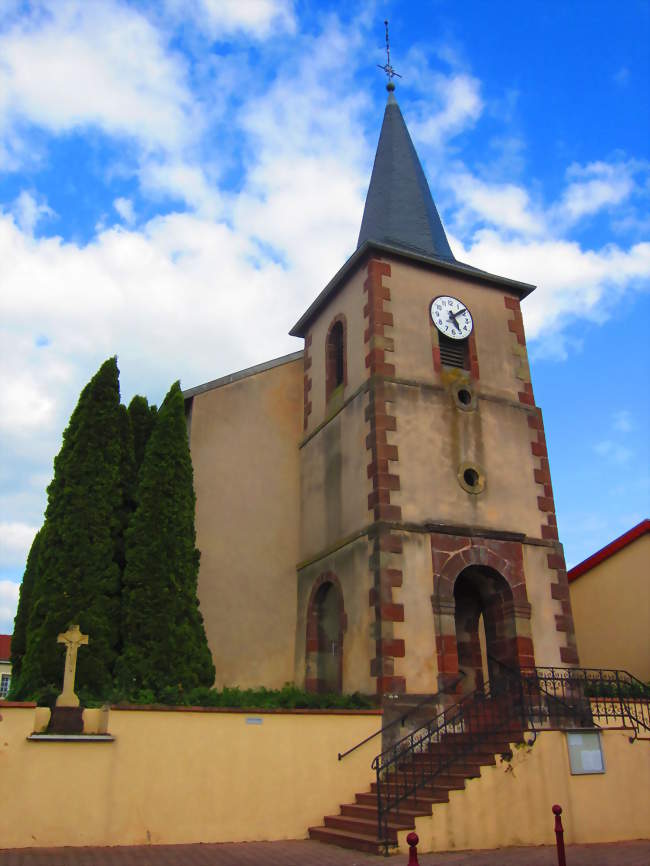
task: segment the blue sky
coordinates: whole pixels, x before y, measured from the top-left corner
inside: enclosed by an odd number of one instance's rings
[[[10,631],[26,553],[42,518],[54,455],[81,388],[107,356],[118,353],[123,399],[142,392],[157,403],[177,377],[185,388],[302,347],[286,332],[355,247],[384,105],[384,17],[391,20],[392,63],[401,74],[397,95],[457,258],[493,272],[539,285],[523,306],[536,398],[544,412],[560,531],[571,566],[648,515],[650,482],[647,448],[650,296],[649,5],[645,0],[548,2],[292,2],[285,0],[57,0],[0,4],[0,401],[0,631]]]

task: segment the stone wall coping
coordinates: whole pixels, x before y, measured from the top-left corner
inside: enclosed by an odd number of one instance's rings
[[[29,741],[46,742],[76,742],[80,743],[101,742],[115,742],[115,736],[108,734],[62,734],[34,733],[25,738]]]
[[[234,714],[253,716],[270,715],[306,715],[369,716],[380,716],[384,713],[382,709],[348,709],[326,708],[317,709],[299,708],[292,709],[280,708],[253,709],[218,707],[160,705],[156,704],[148,705],[120,704],[110,706],[111,711],[179,712]]]
[[[32,709],[37,706],[36,702],[8,701],[4,700],[0,700],[0,710],[9,708],[18,709]]]

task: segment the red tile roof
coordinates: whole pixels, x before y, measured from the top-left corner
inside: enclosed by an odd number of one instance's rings
[[[650,532],[650,520],[646,519],[622,535],[568,571],[568,578],[569,582],[573,581],[634,541],[646,533]]]
[[[10,652],[11,642],[11,635],[6,635],[0,634],[0,660],[6,661],[10,659],[11,651]]]

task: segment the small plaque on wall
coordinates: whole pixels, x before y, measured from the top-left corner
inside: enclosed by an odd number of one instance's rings
[[[566,733],[570,764],[571,775],[600,774],[605,772],[604,762],[599,732]]]

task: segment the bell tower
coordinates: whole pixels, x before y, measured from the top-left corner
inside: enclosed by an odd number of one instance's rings
[[[297,570],[296,680],[315,690],[431,693],[462,681],[462,690],[471,690],[497,674],[498,665],[571,664],[578,663],[562,547],[559,542],[541,410],[535,405],[520,304],[535,287],[476,269],[455,259],[389,80],[389,92],[356,251],[315,300],[290,332],[305,339],[303,433],[300,445],[300,560]]]

